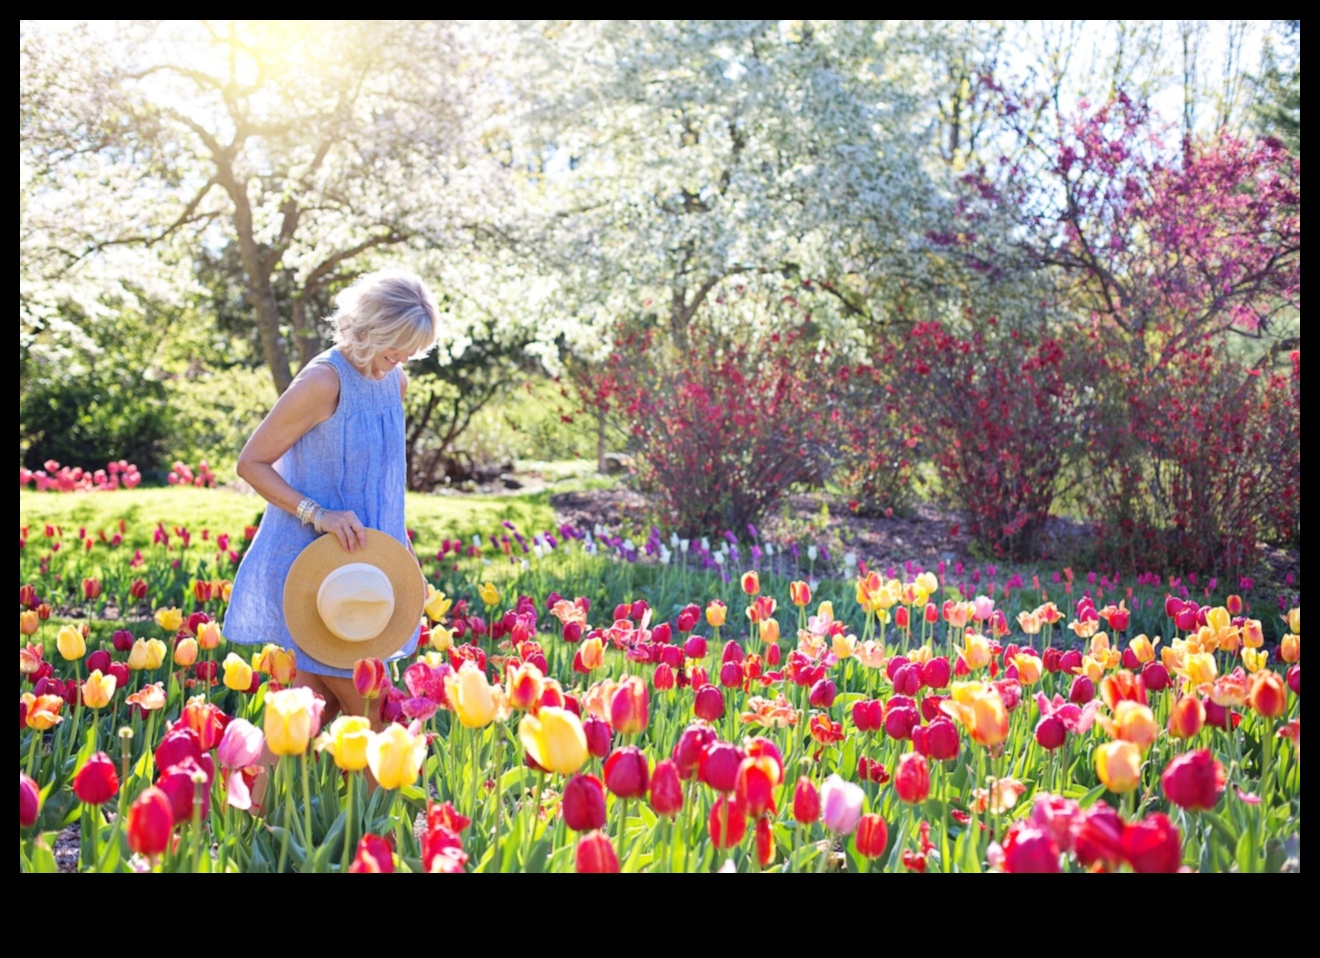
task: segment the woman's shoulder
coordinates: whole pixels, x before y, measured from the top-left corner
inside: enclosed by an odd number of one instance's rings
[[[339,374],[333,363],[319,357],[309,363],[296,375],[285,396],[301,405],[324,407],[332,414],[338,403],[341,387]]]

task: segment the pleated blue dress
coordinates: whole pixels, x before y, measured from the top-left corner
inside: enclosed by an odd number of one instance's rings
[[[406,482],[405,428],[399,368],[377,381],[366,378],[335,348],[316,357],[309,365],[329,365],[337,374],[340,385],[339,405],[333,415],[304,434],[273,467],[294,489],[332,510],[353,510],[366,527],[379,530],[408,545],[403,505]],[[221,629],[230,642],[248,645],[275,644],[295,650],[297,670],[325,676],[350,677],[351,670],[331,667],[304,653],[284,622],[283,595],[286,578],[295,559],[318,535],[278,506],[268,504],[257,533],[236,572],[230,603]],[[411,656],[416,650],[420,629],[395,657]]]

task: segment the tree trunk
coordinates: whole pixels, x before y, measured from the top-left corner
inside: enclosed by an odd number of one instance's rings
[[[606,420],[604,412],[597,412],[598,425],[597,444],[597,472],[602,475],[607,473],[606,454]]]

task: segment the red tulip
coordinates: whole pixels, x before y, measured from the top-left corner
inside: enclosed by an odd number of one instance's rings
[[[124,653],[130,652],[134,644],[135,639],[132,633],[127,630],[115,630],[112,635],[112,643],[115,650]]]
[[[865,733],[878,731],[883,726],[883,706],[877,699],[868,701],[859,701],[854,704],[852,712],[853,722],[859,732]]]
[[[150,859],[160,855],[168,846],[174,822],[174,817],[170,799],[160,788],[152,786],[144,790],[133,803],[128,812],[126,830],[130,847],[133,851]]]
[[[712,806],[708,824],[709,833],[712,841],[717,849],[725,849],[736,847],[742,840],[746,833],[746,814],[742,803],[723,793]],[[723,825],[727,815],[727,834]]]
[[[610,839],[602,832],[596,831],[585,835],[579,840],[575,857],[575,872],[581,874],[604,873],[619,873],[619,860]]]
[[[1069,692],[1069,701],[1076,705],[1083,706],[1089,704],[1095,697],[1096,692],[1094,683],[1088,676],[1078,675],[1074,679]]]
[[[952,673],[952,668],[949,661],[946,657],[940,656],[932,659],[921,668],[921,680],[928,687],[934,689],[943,689],[947,687],[950,681]]]
[[[1003,870],[1009,873],[1020,873],[1051,874],[1060,872],[1060,850],[1049,833],[1024,821],[1017,821],[1008,831],[1003,846]]]
[[[586,832],[606,827],[606,802],[603,785],[596,777],[588,775],[575,775],[565,785],[562,800],[563,815],[566,826],[576,832]]]
[[[675,684],[675,678],[673,670],[669,664],[662,662],[656,667],[653,677],[653,683],[656,690],[661,692],[673,690]]]
[[[612,742],[613,733],[608,723],[596,716],[590,714],[581,722],[586,739],[589,753],[595,758],[602,759],[609,754]]]
[[[637,734],[646,729],[649,719],[649,694],[646,683],[639,677],[631,676],[623,680],[610,702],[611,724],[616,731],[625,736]]]
[[[915,663],[909,663],[898,668],[894,674],[892,682],[895,694],[912,697],[916,696],[922,687],[923,668]]]
[[[1226,778],[1224,769],[1209,750],[1203,749],[1178,755],[1166,766],[1161,779],[1164,795],[1172,803],[1183,809],[1191,810],[1212,811],[1225,789]]]
[[[1289,668],[1287,675],[1287,683],[1292,692],[1300,698],[1300,664],[1295,664]]]
[[[706,684],[698,689],[694,699],[694,715],[709,722],[716,722],[724,715],[724,702],[719,689],[712,685]]]
[[[35,781],[20,771],[20,829],[29,828],[36,824],[40,814],[41,805],[40,796],[40,790]]]
[[[756,820],[755,833],[755,840],[757,860],[762,869],[769,867],[775,861],[775,844],[771,819],[767,817],[762,817]]]
[[[861,756],[858,760],[857,769],[857,777],[860,781],[883,785],[889,781],[890,777],[884,765],[865,756]]]
[[[672,757],[677,766],[681,780],[688,780],[698,773],[702,756],[708,747],[716,741],[716,733],[707,725],[692,725],[685,728],[674,748]]]
[[[109,653],[103,649],[98,649],[87,656],[86,663],[86,667],[88,674],[94,671],[100,671],[104,675],[109,675],[112,662]]]
[[[637,746],[627,746],[613,752],[605,761],[603,772],[606,787],[618,797],[626,799],[644,797],[649,783],[649,771],[646,757]]]
[[[744,674],[741,662],[734,662],[730,661],[723,664],[720,670],[719,677],[720,684],[726,688],[735,688],[740,687],[743,683]]]
[[[838,687],[828,679],[822,679],[811,686],[811,691],[807,694],[813,708],[827,709],[834,707],[834,700],[839,694]]]
[[[892,700],[886,711],[884,725],[886,733],[890,738],[899,741],[910,739],[914,728],[920,726],[920,716],[914,707],[906,705],[893,706]]]
[[[652,810],[659,816],[673,818],[682,810],[683,804],[682,784],[677,764],[673,760],[667,759],[657,763],[650,781],[650,797]]]
[[[354,861],[350,865],[349,872],[354,874],[373,873],[381,873],[390,874],[394,873],[393,850],[389,841],[375,834],[368,834],[363,836],[358,845]]]
[[[683,648],[684,654],[688,659],[700,660],[705,658],[708,653],[708,644],[706,638],[696,635],[692,635],[686,640]]]
[[[925,757],[917,753],[906,753],[900,759],[894,777],[895,790],[901,800],[909,804],[917,804],[923,802],[928,798],[931,785],[929,768]]]
[[[695,605],[689,604],[680,611],[677,618],[677,623],[678,631],[685,634],[691,632],[699,622],[701,617],[701,609]],[[696,658],[701,656],[689,656]]]
[[[1123,842],[1124,824],[1118,813],[1107,804],[1097,803],[1085,813],[1075,831],[1075,853],[1080,864],[1087,869],[1098,863],[1112,868],[1124,860]]]
[[[105,752],[97,752],[91,756],[74,777],[73,788],[76,795],[81,802],[98,806],[108,801],[119,792],[119,780],[113,760]]]
[[[725,793],[734,792],[738,771],[744,757],[743,751],[728,743],[716,741],[702,753],[699,771],[701,781],[709,787],[719,792]]]
[[[780,776],[780,769],[778,763],[768,755],[744,758],[738,769],[735,781],[735,794],[748,815],[758,818],[773,806],[773,790],[778,783]]]
[[[1122,838],[1123,856],[1136,873],[1174,873],[1180,870],[1182,863],[1182,845],[1180,833],[1164,813],[1155,813],[1141,822],[1127,826],[1124,830]]]
[[[809,778],[802,776],[798,780],[795,787],[793,798],[793,818],[800,825],[807,825],[818,821],[820,816],[820,799],[818,791],[814,784]]]
[[[862,816],[857,825],[855,839],[856,849],[858,853],[869,859],[880,858],[884,853],[888,844],[888,827],[884,819],[879,814],[868,814]]]
[[[388,681],[388,674],[384,662],[378,658],[370,658],[357,661],[353,668],[352,678],[355,689],[360,696],[369,701],[381,696]]]
[[[200,789],[200,814],[204,821],[209,813],[210,793],[209,785],[212,778],[213,768],[212,761],[208,755],[204,760],[206,765],[194,758],[186,758],[182,762],[167,769],[159,776],[156,785],[169,799],[176,824],[187,824],[192,821],[195,803],[199,800],[198,793]],[[206,780],[200,787],[193,781],[195,776],[201,776]]]
[[[1146,689],[1151,692],[1161,692],[1167,689],[1171,684],[1171,679],[1165,666],[1156,660],[1146,664],[1141,670],[1141,678]]]
[[[663,622],[652,629],[652,642],[662,645],[666,645],[672,641],[672,629],[668,622]]]

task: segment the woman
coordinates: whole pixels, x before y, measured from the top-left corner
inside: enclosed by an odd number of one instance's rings
[[[365,716],[365,702],[354,688],[350,670],[332,668],[302,652],[284,624],[283,589],[291,565],[304,548],[323,533],[333,533],[349,553],[366,544],[365,528],[379,529],[408,546],[404,515],[405,463],[403,396],[408,382],[401,364],[424,355],[437,344],[438,309],[434,298],[420,277],[405,271],[383,271],[365,275],[337,297],[335,346],[307,364],[244,446],[236,470],[268,503],[260,528],[238,570],[224,627],[225,638],[244,645],[273,643],[296,650],[297,685],[307,686],[326,700],[325,721],[338,712]],[[417,646],[416,634],[398,655],[412,654]]]

